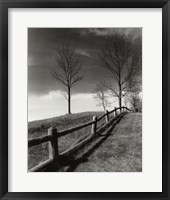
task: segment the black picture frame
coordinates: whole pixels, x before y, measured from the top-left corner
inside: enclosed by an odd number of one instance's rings
[[[132,198],[139,199],[170,199],[170,139],[169,135],[170,126],[168,122],[170,106],[170,71],[168,67],[170,59],[169,53],[170,43],[170,2],[167,0],[48,0],[0,0],[0,64],[0,198],[3,199],[64,199],[71,199],[75,198],[84,199],[107,199],[105,198],[120,199]],[[106,193],[102,192],[99,193],[95,192],[70,192],[66,193],[60,192],[54,192],[50,193],[46,192],[42,193],[38,192],[29,192],[22,193],[18,192],[14,193],[8,192],[8,126],[9,128],[8,121],[8,76],[8,8],[162,8],[162,140],[163,151],[162,162],[162,192],[121,192],[110,192]]]

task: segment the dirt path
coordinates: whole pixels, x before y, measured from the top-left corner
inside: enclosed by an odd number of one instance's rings
[[[102,136],[100,140],[104,139],[100,144],[91,154],[87,156],[73,168],[69,171],[82,172],[142,172],[142,114],[138,113],[129,113],[123,117],[119,124],[117,124],[110,135],[105,139],[103,138],[106,136]]]

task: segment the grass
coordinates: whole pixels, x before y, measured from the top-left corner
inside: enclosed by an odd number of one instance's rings
[[[48,128],[52,126],[56,127],[59,131],[63,130],[80,125],[86,122],[91,121],[94,115],[98,117],[105,113],[102,112],[86,112],[82,113],[66,115],[65,115],[48,119],[29,122],[28,125],[28,139],[42,136],[47,135]],[[48,159],[48,142],[32,147],[28,149],[28,169],[29,169]],[[72,145],[83,136],[88,135],[89,135],[91,130],[91,126],[90,126],[69,134],[60,138],[59,139],[58,144],[59,142],[59,152],[61,152],[65,150]],[[98,127],[103,124],[105,119],[102,119],[98,125]]]
[[[75,160],[71,163],[63,168],[61,171],[88,172],[142,172],[142,113],[127,113],[121,120],[110,133],[106,135],[104,133],[89,144],[83,149],[79,151],[78,155],[75,156]],[[38,136],[46,135],[49,127],[54,126],[59,130],[61,130],[76,126],[86,122],[91,121],[94,115],[100,116],[104,113],[100,112],[87,112],[76,114],[66,115],[49,119],[31,122],[30,122],[28,126],[29,127],[28,134],[29,138],[40,137]],[[28,159],[29,169],[38,164],[48,159],[48,142],[34,147],[29,148],[29,157]],[[61,152],[65,150],[72,145],[83,136],[89,135],[91,130],[91,126],[85,128],[75,132],[71,133],[66,136],[59,138],[59,151]],[[105,118],[99,125],[100,126],[105,122]]]
[[[68,171],[83,172],[142,172],[142,113],[130,113],[125,115],[121,121],[116,126],[109,135],[100,137],[93,142],[88,149],[81,158],[73,163],[69,168]],[[91,150],[91,154],[87,153]]]

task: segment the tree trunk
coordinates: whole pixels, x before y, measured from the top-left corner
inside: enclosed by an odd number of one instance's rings
[[[71,89],[68,85],[68,114],[71,114],[71,96],[70,89]]]
[[[119,95],[119,106],[121,109],[122,105],[122,99]]]
[[[104,102],[102,100],[102,104],[104,111],[106,110]]]
[[[119,104],[120,110],[121,112],[122,102],[122,93],[121,84],[119,82]]]

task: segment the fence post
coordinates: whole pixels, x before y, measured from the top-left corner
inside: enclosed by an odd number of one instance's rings
[[[53,140],[49,141],[49,158],[52,158],[53,160],[53,167],[57,169],[57,168],[59,164],[59,158],[58,153],[59,155],[58,148],[58,144],[57,129],[52,127],[48,129],[48,135],[52,135],[52,139]]]
[[[93,116],[93,120],[94,122],[93,125],[92,123],[91,134],[96,134],[97,126],[97,117],[95,116]]]
[[[110,122],[109,121],[109,114],[108,110],[105,110],[106,117],[105,115],[106,123]]]
[[[115,117],[117,117],[117,113],[116,108],[115,106]]]

